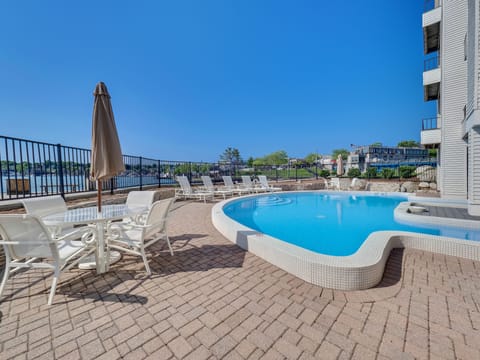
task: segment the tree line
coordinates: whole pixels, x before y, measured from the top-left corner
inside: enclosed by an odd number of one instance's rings
[[[279,166],[287,164],[289,161],[289,157],[286,151],[280,150],[271,153],[261,157],[256,158],[250,157],[244,161],[240,155],[240,151],[236,148],[228,147],[220,156],[220,163],[226,164],[234,166],[239,165],[247,165],[248,167],[259,166]],[[313,152],[308,154],[303,159],[296,159],[296,165],[314,165],[317,161],[322,159],[323,155]],[[331,157],[333,159],[337,159],[340,154],[343,160],[347,160],[348,156],[351,152],[346,149],[340,148],[332,150]],[[398,143],[396,147],[404,147],[409,148],[416,147],[420,147],[420,145],[417,141],[411,140],[403,140]],[[380,142],[375,142],[368,146],[377,147],[381,147],[384,145]],[[431,157],[436,157],[436,149],[430,149],[429,153]]]

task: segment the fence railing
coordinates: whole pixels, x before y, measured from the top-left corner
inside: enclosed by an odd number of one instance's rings
[[[432,117],[430,118],[426,118],[422,119],[422,131],[429,130],[437,129],[439,128],[438,125],[438,117]]]
[[[0,136],[0,200],[4,200],[60,194],[61,195],[92,191],[96,190],[96,182],[89,180],[90,160],[91,150],[10,137]],[[201,175],[209,174],[213,177],[220,177],[224,174],[232,174],[234,168],[214,163],[181,161],[169,161],[153,159],[137,156],[123,155],[126,171],[101,185],[103,189],[110,190],[134,187],[142,188],[146,186],[161,186],[174,184],[176,175],[183,174],[187,175],[193,183],[199,183]]]
[[[9,200],[58,194],[62,195],[92,191],[96,191],[96,182],[89,180],[90,160],[91,150],[9,137],[0,136],[0,200]],[[263,174],[273,180],[297,180],[311,178],[327,177],[335,174],[335,166],[326,167],[319,164],[299,164],[292,166],[287,164],[278,166],[258,166],[250,168],[236,164],[161,160],[129,155],[123,155],[126,171],[121,174],[102,184],[102,188],[112,192],[116,189],[170,186],[175,184],[175,175],[187,175],[193,185],[202,183],[201,175],[210,175],[215,183],[222,183],[222,175],[232,175],[236,181],[240,181],[240,175],[249,174],[253,176]],[[436,161],[431,159],[421,161],[371,162],[367,167],[378,169],[374,176],[380,176],[382,168],[398,168],[404,166],[417,166],[425,165],[436,166]],[[361,170],[366,175],[367,168]]]

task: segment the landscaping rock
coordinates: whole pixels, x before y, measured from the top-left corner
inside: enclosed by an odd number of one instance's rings
[[[406,192],[411,193],[415,192],[418,188],[417,184],[413,182],[409,181],[405,182],[401,185],[401,192]]]
[[[433,190],[437,190],[437,184],[434,182],[432,182],[428,185],[430,185],[430,189]]]
[[[430,184],[427,182],[420,182],[419,185],[418,184],[420,190],[426,190],[430,189]]]
[[[369,191],[378,192],[399,192],[400,190],[400,184],[398,183],[387,183],[371,182],[368,189]]]

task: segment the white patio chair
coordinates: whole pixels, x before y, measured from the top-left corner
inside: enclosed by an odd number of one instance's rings
[[[37,268],[52,269],[54,274],[48,301],[48,305],[52,304],[56,286],[62,270],[69,269],[94,251],[92,230],[88,227],[77,228],[68,234],[55,238],[38,217],[31,215],[9,214],[11,215],[0,215],[0,234],[2,238],[0,242],[3,246],[6,261],[4,274],[0,289],[1,296],[9,276],[21,268]],[[67,263],[75,258],[67,267]],[[74,240],[81,237],[81,241]]]
[[[205,189],[214,193],[214,195],[222,195],[225,200],[227,195],[229,195],[227,196],[233,195],[234,191],[230,189],[224,188],[215,188],[213,184],[212,180],[210,176],[201,176]]]
[[[231,177],[232,176],[226,175],[228,176],[222,176],[225,186],[226,189],[230,190],[239,195],[243,195],[252,192],[248,189],[236,186],[235,186]]]
[[[67,206],[65,201],[62,196],[59,195],[49,196],[35,198],[25,199],[21,200],[27,214],[32,215],[38,216],[40,218],[53,214],[67,211]],[[73,225],[63,225],[59,227],[48,227],[51,232],[56,236],[60,235],[65,234],[73,229]]]
[[[173,250],[167,232],[167,223],[168,215],[175,198],[160,200],[153,203],[148,213],[144,224],[131,224],[123,227],[121,223],[111,223],[107,231],[108,242],[108,246],[113,249],[119,250],[134,255],[141,256],[145,266],[147,274],[151,274],[150,268],[145,253],[145,249],[165,237],[171,256],[173,256]]]
[[[258,175],[258,178],[260,183],[260,187],[265,190],[271,192],[282,191],[282,188],[278,187],[274,187],[269,185],[267,178],[265,175]]]
[[[175,198],[183,197],[185,199],[191,198],[196,199],[202,200],[206,202],[207,197],[213,200],[214,196],[213,191],[203,190],[193,190],[190,185],[188,178],[185,175],[175,177],[177,181],[180,185],[180,189],[176,189],[175,194]]]
[[[156,192],[154,191],[130,191],[127,196],[126,203],[127,207],[132,208],[139,207],[143,207],[146,209],[144,213],[137,215],[136,219],[127,218],[122,221],[129,224],[132,221],[141,222],[148,212],[148,210],[151,206],[153,204]]]

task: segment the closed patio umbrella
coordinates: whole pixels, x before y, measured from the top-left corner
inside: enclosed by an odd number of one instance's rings
[[[342,156],[340,153],[337,158],[337,175],[339,176],[343,175],[344,170],[343,167],[343,161]]]
[[[101,212],[101,202],[102,182],[109,179],[125,170],[121,149],[116,127],[109,94],[106,86],[103,82],[99,82],[96,86],[94,93],[95,96],[92,120],[92,140],[90,177],[97,182],[97,186],[98,196],[97,201],[98,211]]]

